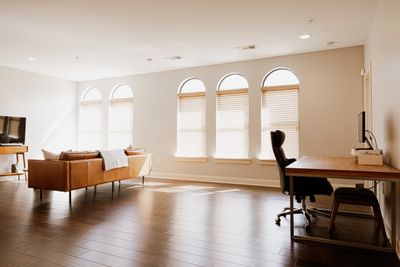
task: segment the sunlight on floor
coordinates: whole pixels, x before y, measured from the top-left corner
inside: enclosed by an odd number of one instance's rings
[[[176,186],[172,188],[174,188],[186,190],[200,190],[211,189],[215,187],[203,186],[190,185],[186,185],[184,186]]]

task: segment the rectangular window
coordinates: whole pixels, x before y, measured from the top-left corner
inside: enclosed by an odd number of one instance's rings
[[[109,115],[109,124],[108,147],[109,149],[124,148],[128,146],[133,144],[133,102],[130,98],[128,101],[123,101],[119,100],[111,100],[110,104]]]
[[[240,89],[236,90],[223,90],[217,92],[217,106],[216,129],[216,158],[239,159],[247,159],[249,156],[249,142],[248,131],[249,109],[248,89]]]
[[[79,124],[79,133],[80,131],[79,140],[79,149],[98,149],[102,147],[102,118],[101,101],[92,101],[87,103],[81,103],[81,113]]]
[[[177,157],[206,157],[206,98],[205,93],[200,92],[198,93],[182,93],[178,94],[177,131]]]
[[[291,86],[270,86],[262,88],[262,136],[261,159],[275,159],[274,155],[272,151],[270,132],[276,130],[280,130],[285,133],[286,137],[283,147],[288,158],[299,158],[299,126],[298,101],[299,89],[298,85],[293,85]]]

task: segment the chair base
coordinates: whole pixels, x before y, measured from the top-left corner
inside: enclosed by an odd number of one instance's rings
[[[305,227],[306,232],[310,232],[311,228],[311,216],[313,217],[320,216],[328,218],[330,218],[330,212],[329,210],[325,210],[314,208],[307,208],[304,201],[302,201],[302,207],[300,208],[296,208],[293,210],[293,214],[303,214],[307,220],[307,224],[303,227]],[[286,217],[286,216],[291,214],[290,208],[286,207],[282,212],[278,214],[276,219],[275,220],[276,225],[280,225],[281,219],[280,217]]]

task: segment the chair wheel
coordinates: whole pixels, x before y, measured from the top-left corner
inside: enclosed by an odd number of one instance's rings
[[[281,219],[279,217],[275,219],[275,224],[279,226],[280,226]]]
[[[310,224],[306,224],[305,227],[306,232],[309,233],[311,230],[311,225]]]
[[[286,214],[281,215],[285,218],[286,218]]]

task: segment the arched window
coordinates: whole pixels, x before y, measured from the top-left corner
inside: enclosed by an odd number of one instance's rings
[[[131,89],[128,85],[120,85],[115,88],[112,92],[110,99],[109,110],[109,121],[108,148],[124,148],[128,146],[133,144],[133,122],[134,118],[133,113],[133,93]]]
[[[239,74],[227,74],[219,83],[217,90],[216,125],[216,158],[248,159],[249,155],[249,139],[248,130],[249,112],[248,83],[246,79]]]
[[[80,103],[79,130],[78,145],[80,149],[102,149],[102,115],[101,102],[102,96],[97,88],[90,88],[85,90],[81,98]]]
[[[176,155],[179,157],[206,157],[206,103],[205,86],[199,79],[191,78],[184,81],[179,88],[177,96],[177,151]]]
[[[278,129],[284,132],[286,137],[283,147],[288,158],[299,158],[299,82],[296,76],[292,71],[283,68],[279,68],[267,74],[263,82],[262,89],[262,105],[261,124],[262,128],[261,139],[261,159],[274,159],[271,144],[270,132]]]

